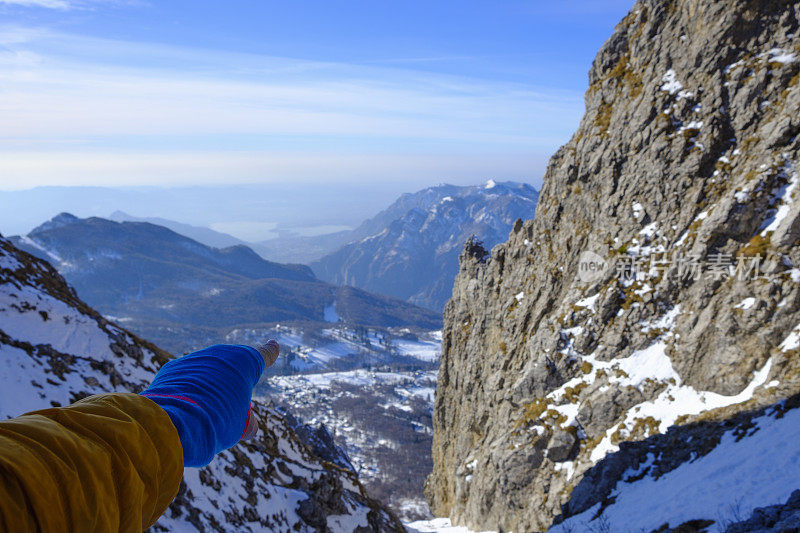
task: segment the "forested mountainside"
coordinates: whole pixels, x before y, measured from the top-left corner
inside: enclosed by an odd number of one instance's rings
[[[218,455],[208,467],[187,469],[177,498],[152,530],[159,531],[307,531],[400,531],[405,530],[393,515],[366,494],[346,457],[329,440],[321,439],[318,433],[287,420],[271,407],[256,403],[254,409],[261,422],[260,436]],[[109,321],[85,304],[50,264],[14,247],[8,240],[0,237],[0,374],[0,417],[13,417],[32,410],[65,405],[89,395],[112,391],[138,392],[150,382],[156,370],[171,356]]]
[[[463,187],[443,184],[412,193],[404,194],[390,206],[352,231],[345,246],[310,265],[320,278],[333,283],[353,286],[402,299],[438,311],[442,310],[452,291],[453,280],[458,271],[458,255],[465,240],[473,235],[490,245],[504,242],[515,220],[533,216],[539,193],[530,185],[510,182],[497,183],[490,179],[484,185]]]
[[[800,2],[771,0],[639,0],[601,48],[589,72],[585,114],[575,135],[549,161],[535,218],[515,225],[507,242],[487,252],[477,242],[468,243],[445,315],[442,362],[435,400],[433,468],[426,490],[435,513],[476,529],[541,531],[560,521],[557,531],[667,531],[680,526],[724,530],[762,506],[790,506],[792,490],[800,488],[798,401],[800,386],[800,206],[797,196],[800,119]]]
[[[394,298],[373,294],[351,287],[339,287],[317,280],[307,266],[281,264],[264,260],[249,248],[242,245],[217,250],[157,225],[141,222],[115,222],[96,217],[80,219],[68,214],[61,214],[22,237],[15,237],[11,240],[21,248],[52,263],[86,301],[104,315],[112,317],[173,353],[179,353],[223,340],[233,329],[288,322],[322,323],[341,320],[363,326],[415,326],[428,330],[440,328],[441,317],[433,312]]]

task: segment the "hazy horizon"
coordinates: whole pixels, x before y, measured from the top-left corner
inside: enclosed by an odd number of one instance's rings
[[[406,188],[402,185],[373,187],[355,183],[313,184],[251,184],[224,186],[148,186],[108,187],[86,186],[44,186],[12,191],[0,191],[0,204],[14,208],[0,210],[0,235],[26,235],[30,230],[65,211],[81,218],[95,216],[107,218],[117,210],[139,218],[160,218],[215,230],[248,242],[257,242],[276,237],[284,231],[309,236],[323,234],[354,227],[387,207],[401,195],[444,183],[455,185],[479,185],[487,180],[464,184],[439,181],[420,187]],[[524,180],[501,180],[531,184],[539,190],[539,186]]]

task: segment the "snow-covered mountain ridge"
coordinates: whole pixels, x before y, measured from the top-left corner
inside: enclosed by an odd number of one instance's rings
[[[363,289],[404,299],[430,309],[441,310],[451,293],[452,282],[458,270],[458,255],[466,239],[473,235],[491,246],[505,240],[516,219],[532,217],[539,194],[531,185],[489,180],[484,185],[463,187],[444,184],[405,194],[386,209],[351,232],[349,244],[311,264],[313,270],[320,278],[337,284],[352,285]]]
[[[0,369],[0,417],[12,417],[31,410],[68,404],[87,395],[114,391],[137,392],[149,383],[158,367],[169,358],[168,354],[105,319],[85,304],[49,264],[15,248],[7,239],[0,238]],[[261,431],[258,437],[222,453],[208,466],[201,469],[186,469],[179,495],[153,529],[157,531],[404,531],[403,527],[392,514],[367,495],[356,474],[316,455],[278,411],[257,402],[254,409],[261,422]],[[340,453],[333,448],[326,451],[331,454]]]

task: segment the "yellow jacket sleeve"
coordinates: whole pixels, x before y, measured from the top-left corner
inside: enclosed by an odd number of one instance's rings
[[[153,524],[166,509],[178,491],[183,472],[182,449],[177,431],[164,411],[151,400],[135,394],[114,393],[89,397],[67,407],[42,410],[0,422],[0,531],[86,532],[101,531],[139,532]]]

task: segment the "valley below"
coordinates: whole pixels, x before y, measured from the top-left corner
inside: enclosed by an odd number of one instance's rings
[[[385,502],[402,520],[409,521],[432,517],[423,493],[424,483],[432,465],[431,455],[433,398],[437,371],[408,371],[388,372],[355,370],[343,372],[274,377],[266,378],[255,391],[262,402],[275,404],[281,412],[291,413],[313,428],[322,425],[331,433],[336,444],[344,448],[359,478],[373,497]]]
[[[441,344],[441,331],[412,333],[408,328],[390,330],[353,329],[343,325],[307,329],[279,325],[275,328],[238,330],[228,336],[225,342],[251,344],[265,338],[274,338],[280,342],[283,352],[279,362],[268,370],[254,393],[259,400],[332,437],[333,442],[345,451],[355,471],[372,496],[386,503],[402,520],[409,521],[432,517],[423,493],[425,479],[431,469],[432,415]]]

